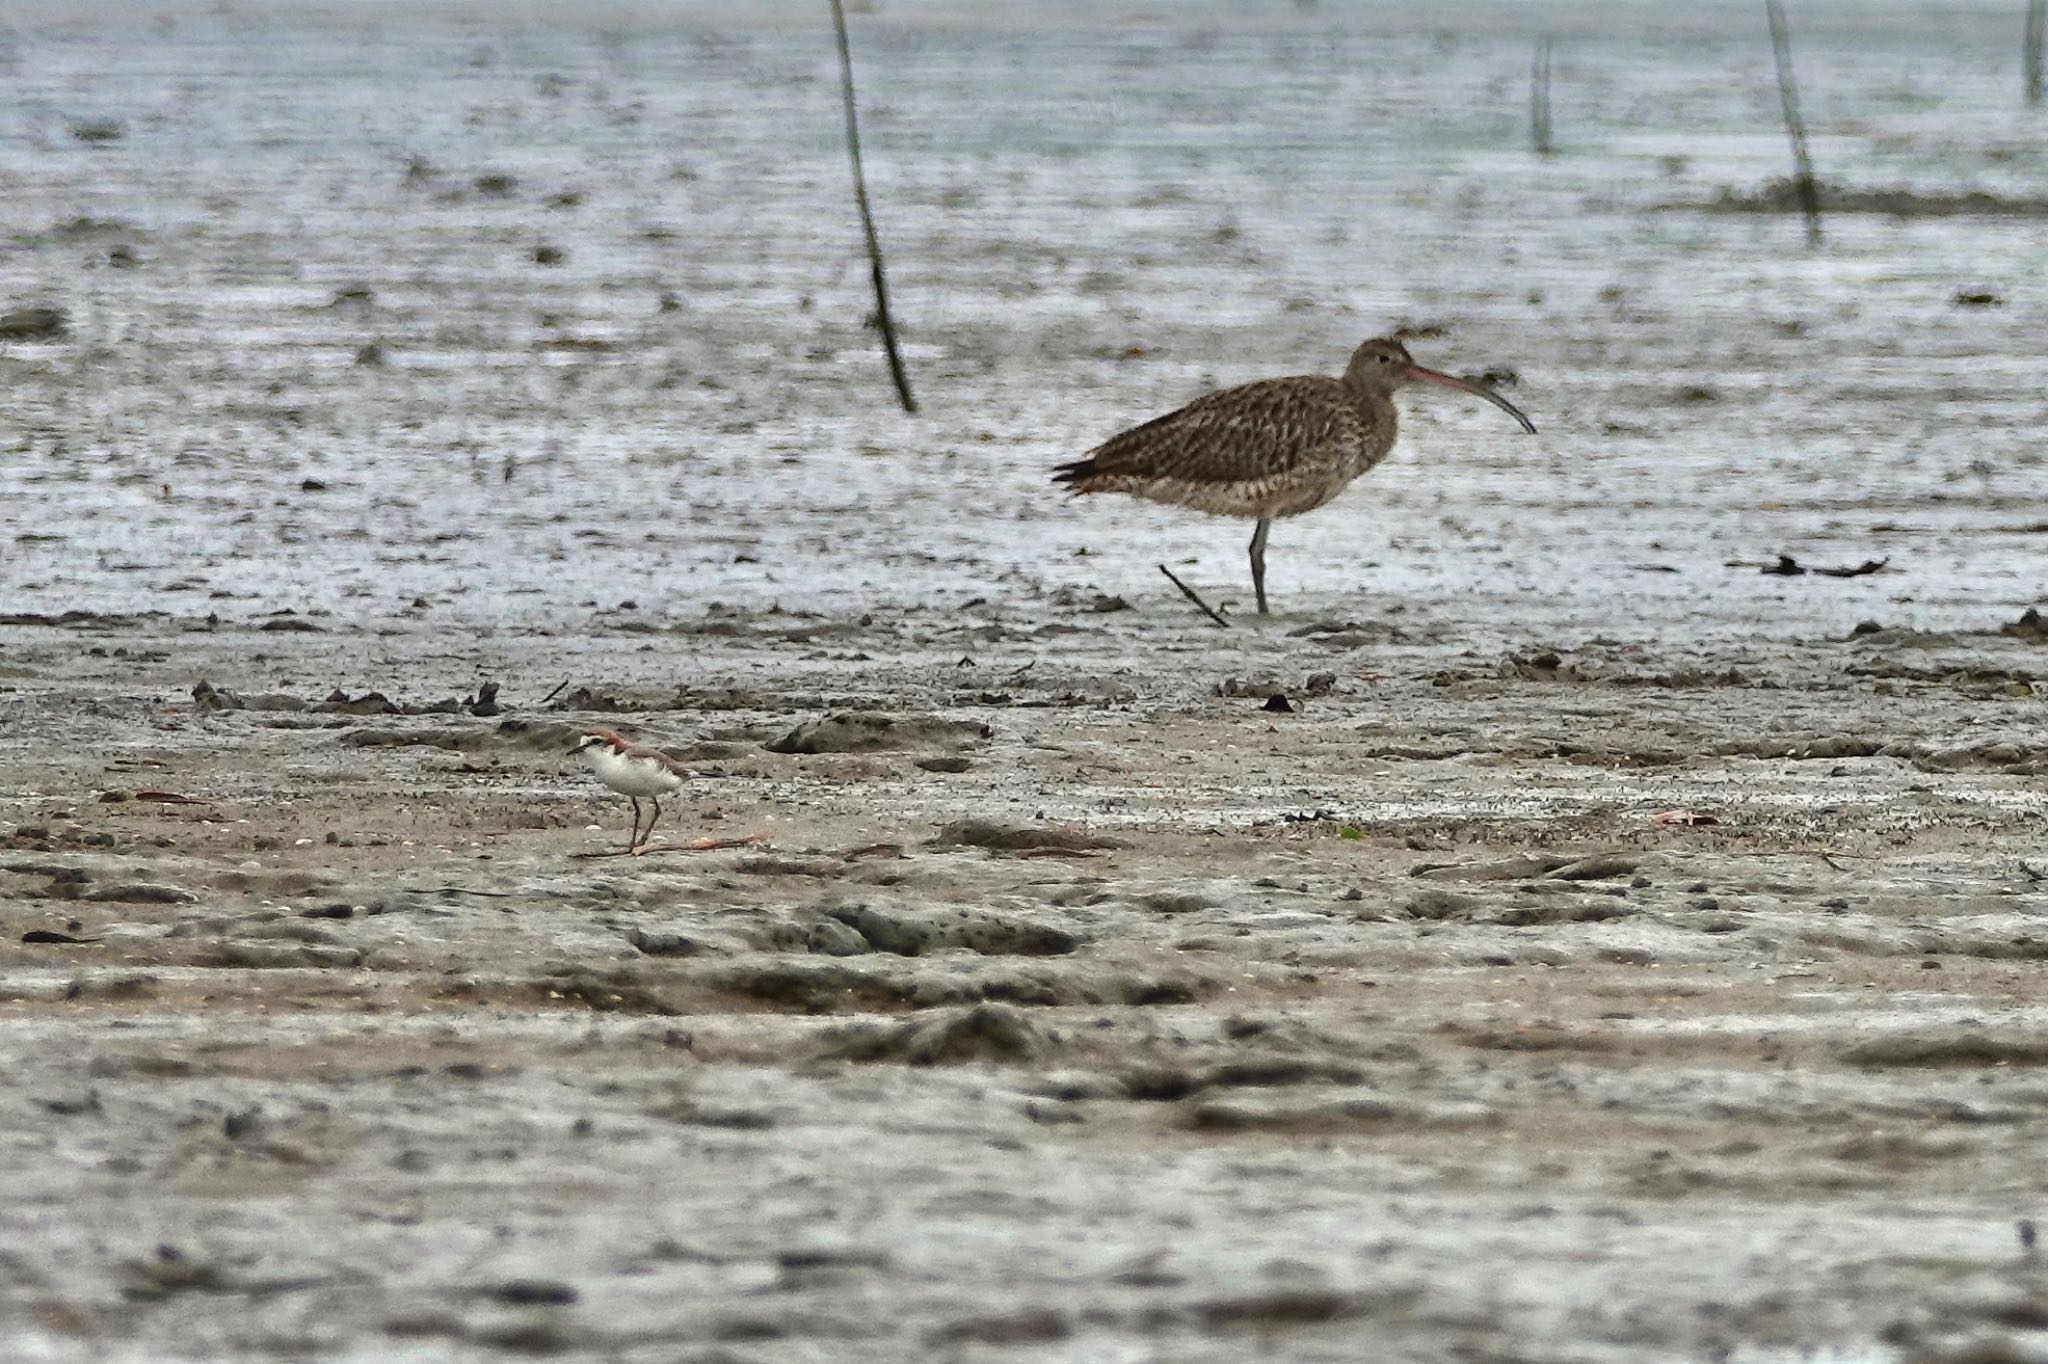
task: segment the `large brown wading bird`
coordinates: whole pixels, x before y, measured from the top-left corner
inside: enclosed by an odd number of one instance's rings
[[[1407,383],[1423,382],[1470,392],[1505,410],[1533,435],[1536,428],[1519,409],[1483,385],[1418,366],[1400,341],[1383,337],[1359,345],[1341,378],[1316,375],[1265,380],[1211,393],[1180,409],[1116,435],[1079,460],[1055,469],[1054,480],[1076,493],[1116,491],[1213,514],[1252,518],[1258,522],[1248,550],[1258,613],[1267,614],[1264,553],[1272,521],[1319,508],[1384,459],[1396,441],[1397,413],[1391,395]]]

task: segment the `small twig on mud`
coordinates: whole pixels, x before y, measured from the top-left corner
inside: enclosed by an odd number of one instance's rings
[[[702,839],[679,845],[642,845],[630,850],[613,849],[572,852],[568,856],[578,859],[587,859],[617,857],[637,857],[660,853],[716,851],[769,844],[769,836],[765,833],[756,833],[739,837]]]
[[[1762,574],[1773,576],[1801,576],[1809,574],[1835,578],[1850,578],[1870,575],[1886,570],[1889,559],[1867,559],[1854,566],[1808,568],[1789,554],[1780,553],[1774,563],[1760,563],[1738,560],[1727,561],[1727,567],[1757,567]]]
[[[1849,853],[1817,848],[1795,848],[1780,849],[1756,849],[1748,851],[1748,855],[1762,857],[1779,855],[1817,857],[1838,871],[1849,871],[1854,870],[1836,861],[1837,857],[1868,859],[1870,855]]]
[[[543,706],[547,705],[569,687],[571,679],[566,678],[561,682],[538,703]]]
[[[1162,563],[1156,567],[1197,607],[1216,625],[1221,628],[1230,628],[1231,623],[1211,607],[1191,588]]]
[[[444,886],[437,889],[439,894],[463,895],[494,898],[513,898],[513,893],[493,891],[456,886]]]
[[[1839,578],[1848,578],[1865,576],[1883,571],[1889,563],[1887,559],[1868,559],[1857,565],[1841,567],[1823,567],[1812,569],[1813,573],[1823,576]]]
[[[643,856],[656,853],[713,851],[765,845],[769,841],[766,833],[756,833],[744,836],[721,838],[705,838],[678,845],[643,845],[633,851],[635,856]]]

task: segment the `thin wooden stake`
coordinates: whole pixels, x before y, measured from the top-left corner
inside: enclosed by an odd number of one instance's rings
[[[1215,624],[1220,628],[1231,628],[1231,623],[1212,608],[1191,588],[1162,563],[1156,566],[1179,590]]]
[[[2044,86],[2044,46],[2048,46],[2048,0],[2029,0],[2027,12],[2023,56],[2024,87],[2026,103],[2030,106],[2038,106],[2043,102]]]
[[[1538,40],[1532,64],[1531,81],[1531,133],[1533,150],[1539,155],[1551,155],[1556,151],[1553,140],[1550,92],[1553,40],[1547,35]]]
[[[1765,0],[1772,39],[1784,118],[1792,146],[1795,165],[1795,186],[1805,219],[1809,244],[1818,246],[1822,239],[1818,188],[1808,149],[1806,129],[1800,113],[1787,24],[1781,0]]]
[[[849,39],[842,0],[830,0],[841,66],[845,124],[856,202],[862,223],[877,306],[877,316],[891,375],[904,412],[913,414],[918,411],[900,355],[894,323],[888,299],[884,265],[864,177],[859,137]]]

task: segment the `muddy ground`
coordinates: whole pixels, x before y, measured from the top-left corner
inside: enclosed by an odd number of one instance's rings
[[[1610,644],[1477,661],[1439,642],[1281,623],[1228,636],[1164,610],[946,625],[897,611],[792,630],[765,623],[656,637],[699,661],[681,695],[643,640],[576,640],[581,674],[608,680],[581,712],[518,704],[502,718],[197,709],[178,687],[262,650],[283,672],[318,676],[337,640],[129,621],[13,629],[10,759],[26,780],[4,865],[9,930],[83,938],[8,947],[8,1299],[23,1340],[50,1357],[433,1355],[496,1346],[604,1358],[1361,1358],[1591,1358],[1704,1357],[1723,1347],[2001,1337],[2039,1322],[2047,1288],[2016,1227],[2037,1209],[2048,1029],[2038,997],[2048,861],[2037,854],[2048,751],[2016,676],[2037,674],[2048,639],[1879,632],[1849,641],[1675,652]],[[761,847],[612,859],[625,813],[562,760],[574,727],[598,721],[665,743],[702,773],[669,832],[768,836]],[[798,719],[853,710],[896,722],[823,731],[876,751],[775,753]],[[1215,689],[1251,674],[1284,687],[1292,713]],[[1679,809],[1720,823],[1658,826]]]
[[[1952,202],[1906,223],[1849,215],[1808,255],[1793,221],[1707,210],[1782,173],[1747,15],[1665,36],[1628,24],[1578,33],[1565,154],[1538,165],[1514,144],[1527,36],[1487,8],[1360,36],[1310,7],[1031,29],[887,3],[867,24],[874,160],[924,414],[889,411],[845,209],[829,46],[750,11],[485,22],[471,8],[139,10],[110,25],[45,5],[0,47],[23,103],[4,147],[6,307],[61,309],[62,326],[0,340],[9,422],[0,495],[0,1326],[8,1359],[1170,1360],[1991,1361],[2048,1359],[2048,1280],[2031,1228],[2048,1210],[2048,740],[2037,223]],[[1250,617],[1241,527],[1114,500],[1062,502],[1046,469],[1207,384],[1335,365],[1360,335],[1406,324],[1424,364],[1514,370],[1533,442],[1484,407],[1417,397],[1400,454],[1336,505],[1274,534],[1274,617]],[[1810,50],[1838,181],[2019,196],[2043,153],[1979,70],[1992,21],[1871,37],[1843,7]],[[628,812],[565,756],[592,724],[666,746],[696,773],[656,837],[758,842],[618,858]],[[1231,614],[1214,628],[1157,574],[1165,561]],[[1334,104],[1409,130],[1360,142],[1321,116]]]

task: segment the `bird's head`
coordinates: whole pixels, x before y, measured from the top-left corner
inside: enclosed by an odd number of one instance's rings
[[[1408,381],[1408,371],[1416,367],[1404,345],[1390,337],[1365,341],[1353,352],[1344,378],[1351,384],[1390,393]]]
[[[1407,383],[1419,382],[1440,385],[1476,395],[1509,413],[1532,435],[1536,429],[1526,415],[1491,389],[1476,383],[1417,365],[1400,341],[1390,338],[1379,338],[1364,342],[1355,351],[1346,370],[1345,383],[1389,396]]]
[[[572,756],[589,754],[596,750],[619,751],[627,746],[624,740],[614,732],[606,730],[594,730],[583,733],[569,752]]]

